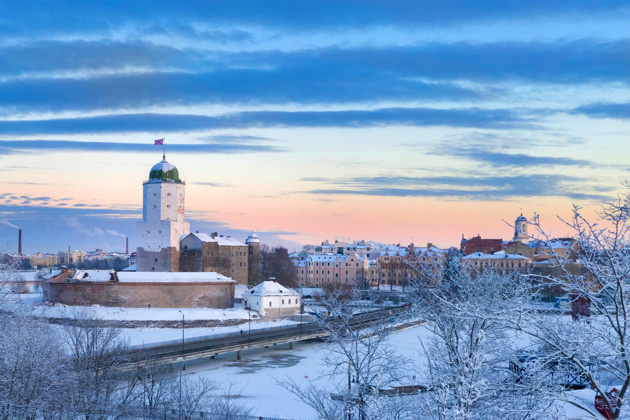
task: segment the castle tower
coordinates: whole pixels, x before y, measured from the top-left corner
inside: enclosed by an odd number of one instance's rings
[[[529,241],[528,230],[528,222],[526,218],[522,214],[516,219],[514,224],[515,230],[513,240],[513,242],[517,242],[526,243]]]
[[[248,247],[248,284],[253,285],[258,284],[259,276],[260,248],[260,242],[257,235],[253,231],[247,238],[245,242]]]
[[[147,181],[143,183],[143,220],[138,223],[138,238],[141,244],[137,249],[137,271],[179,271],[179,249],[180,237],[190,232],[189,223],[185,222],[185,184],[180,180],[177,168],[164,159],[152,167]]]

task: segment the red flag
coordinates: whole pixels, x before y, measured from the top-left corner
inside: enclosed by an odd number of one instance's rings
[[[154,140],[154,145],[163,145],[164,143],[164,138],[160,139]]]

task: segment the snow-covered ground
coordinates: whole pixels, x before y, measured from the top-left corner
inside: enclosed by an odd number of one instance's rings
[[[279,345],[271,348],[243,351],[241,361],[236,361],[236,354],[227,354],[211,359],[186,363],[185,375],[192,377],[203,377],[211,379],[221,385],[234,384],[232,391],[238,393],[245,405],[254,409],[255,415],[288,419],[313,419],[317,417],[313,409],[300,401],[277,383],[281,380],[290,379],[301,385],[315,383],[328,387],[332,391],[334,386],[324,374],[326,370],[323,360],[326,350],[331,344],[308,342],[296,343],[293,350],[289,350],[288,345]],[[186,338],[244,331],[249,327],[248,312],[241,307],[223,310],[190,308],[183,309],[141,308],[75,307],[61,305],[51,306],[42,304],[41,294],[14,296],[13,305],[38,316],[58,318],[72,318],[80,314],[104,320],[137,321],[181,321],[183,313],[185,320],[225,320],[240,319],[246,322],[235,326],[207,328],[185,328],[184,334]],[[430,333],[422,325],[393,333],[389,339],[399,356],[416,360],[415,367],[409,369],[407,377],[401,380],[402,384],[415,384],[413,377],[425,366],[419,354],[420,348],[419,339],[427,340]],[[147,345],[152,343],[182,339],[182,328],[120,328],[121,336],[131,345]],[[594,393],[589,389],[571,392],[571,400],[587,403],[593,410]],[[288,320],[269,322],[254,320],[251,324],[251,329],[266,328],[296,323]],[[592,418],[568,403],[563,405],[570,419]],[[520,341],[522,337],[513,337]]]
[[[81,307],[58,304],[53,306],[43,303],[41,294],[29,294],[17,295],[14,300],[14,306],[21,305],[29,308],[33,315],[50,318],[74,318],[80,313],[97,319],[108,320],[143,321],[181,321],[183,313],[185,320],[226,320],[233,319],[248,320],[248,311],[239,305],[228,309],[193,308],[124,308],[95,306]],[[252,311],[251,315],[256,315],[256,311]]]

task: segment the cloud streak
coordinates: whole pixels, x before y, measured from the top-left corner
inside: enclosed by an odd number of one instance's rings
[[[26,0],[19,3],[2,2],[0,6],[0,32],[12,35],[79,32],[86,33],[101,33],[134,23],[144,29],[149,28],[158,33],[163,33],[165,28],[185,22],[193,22],[197,26],[215,27],[228,24],[240,26],[257,25],[296,31],[331,29],[350,29],[363,27],[396,25],[406,27],[446,25],[470,22],[475,23],[498,19],[528,19],[558,17],[591,18],[598,16],[622,15],[628,13],[628,6],[623,2],[608,0],[589,2],[570,0],[557,0],[551,5],[546,0],[513,0],[509,2],[494,0],[479,2],[463,2],[455,0],[405,2],[404,7],[397,2],[385,2],[374,0],[367,0],[359,2],[325,2],[306,0],[299,3],[287,0],[278,0],[270,4],[252,0],[229,2],[214,1],[190,2],[184,7],[175,3],[163,0],[102,5],[98,3],[66,2],[47,4],[30,0]]]
[[[572,110],[574,114],[581,114],[593,118],[602,118],[625,119],[630,119],[630,103],[599,103],[595,104],[585,105]]]
[[[155,147],[151,144],[111,142],[90,142],[59,140],[0,140],[0,153],[5,154],[11,154],[29,152],[45,152],[62,151],[85,152],[118,152],[151,153],[155,152]],[[173,152],[184,153],[224,154],[243,153],[277,153],[285,151],[285,149],[269,145],[253,144],[255,145],[234,143],[232,144],[223,143],[215,144],[169,144],[168,149]]]
[[[524,197],[566,197],[571,199],[602,200],[610,198],[607,194],[613,189],[607,189],[596,191],[588,191],[584,186],[584,179],[566,175],[534,174],[532,175],[465,177],[442,176],[434,177],[409,177],[393,176],[361,177],[349,178],[337,180],[317,178],[306,178],[302,181],[313,182],[326,182],[333,188],[326,188],[302,191],[309,194],[328,195],[355,195],[405,197],[439,197],[458,199],[467,199],[488,201],[507,200]]]
[[[315,111],[253,111],[227,114],[215,116],[169,114],[133,114],[41,120],[0,121],[0,134],[9,135],[74,134],[130,132],[168,132],[221,129],[281,127],[368,127],[394,125],[409,126],[442,126],[504,129],[511,128],[535,128],[536,115],[533,111],[504,109],[459,108],[447,109],[419,108],[384,108],[375,110]],[[264,146],[257,142],[253,145],[249,139],[232,139],[231,143],[222,139],[218,142],[202,145],[182,145],[182,151],[192,151],[211,150],[223,152],[240,148],[244,151],[275,151],[269,146]],[[117,149],[123,151],[136,150],[143,146],[130,143],[97,143],[91,145],[77,145],[76,148],[95,149],[104,148]],[[38,147],[71,147],[73,143],[60,141],[47,143],[41,140]],[[0,147],[19,148],[20,141],[6,142],[0,143]]]
[[[306,104],[332,104],[383,101],[452,100],[480,100],[503,97],[506,93],[503,82],[516,81],[543,84],[614,82],[630,83],[628,52],[630,40],[610,41],[583,40],[566,42],[544,42],[442,43],[380,47],[325,47],[285,52],[273,50],[230,52],[158,45],[144,41],[59,41],[0,47],[0,62],[8,63],[0,69],[0,76],[10,77],[0,84],[0,108],[25,111],[64,111],[116,110],[124,108],[152,106],[159,102],[182,106],[198,104],[283,104],[288,102]],[[460,81],[474,82],[478,87],[464,86]]]
[[[573,166],[588,167],[599,166],[593,162],[588,160],[567,158],[568,157],[540,156],[536,156],[520,153],[506,153],[490,151],[476,148],[475,149],[461,148],[459,149],[440,152],[435,154],[449,156],[460,157],[488,164],[495,168],[501,168],[512,167],[516,168],[529,167]]]

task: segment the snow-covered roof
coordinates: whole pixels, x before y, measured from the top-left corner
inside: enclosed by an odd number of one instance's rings
[[[260,242],[257,235],[253,232],[251,232],[248,236],[246,240],[247,245],[248,244],[251,243],[258,243]]]
[[[74,280],[83,281],[109,281],[111,277],[112,270],[76,270],[76,271],[73,277]]]
[[[535,241],[530,243],[530,246],[536,248],[536,247],[545,248],[555,249],[568,248],[575,246],[576,241],[572,239],[562,239],[564,240],[556,239],[546,241]]]
[[[493,254],[485,254],[480,252],[476,252],[462,257],[463,260],[484,259],[494,259],[498,260],[503,259],[527,260],[530,258],[517,254],[507,254],[503,251],[500,251]]]
[[[312,262],[333,262],[337,260],[342,261],[346,259],[348,257],[338,254],[319,254],[315,255],[309,255],[307,259]]]
[[[178,282],[182,283],[187,282],[234,282],[234,280],[215,272],[154,272],[120,271],[115,274],[119,282]],[[106,282],[110,281],[112,274],[112,270],[76,270],[72,278],[73,281],[84,282]]]
[[[181,183],[178,172],[177,168],[173,165],[165,160],[165,157],[162,161],[154,165],[151,169],[148,182],[152,183],[159,182],[168,182]]]
[[[299,294],[295,291],[287,288],[276,282],[272,281],[264,281],[259,284],[250,290],[249,293],[244,294],[244,298],[247,294],[255,296],[283,296],[287,295],[292,296],[298,296]]]
[[[196,237],[202,242],[217,242],[221,246],[247,246],[246,244],[230,236],[224,236],[222,235],[214,237],[208,234],[204,233],[191,233],[184,236],[182,239],[189,235],[192,235]]]
[[[120,282],[231,282],[235,283],[235,281],[230,278],[215,272],[118,272],[117,277]]]

